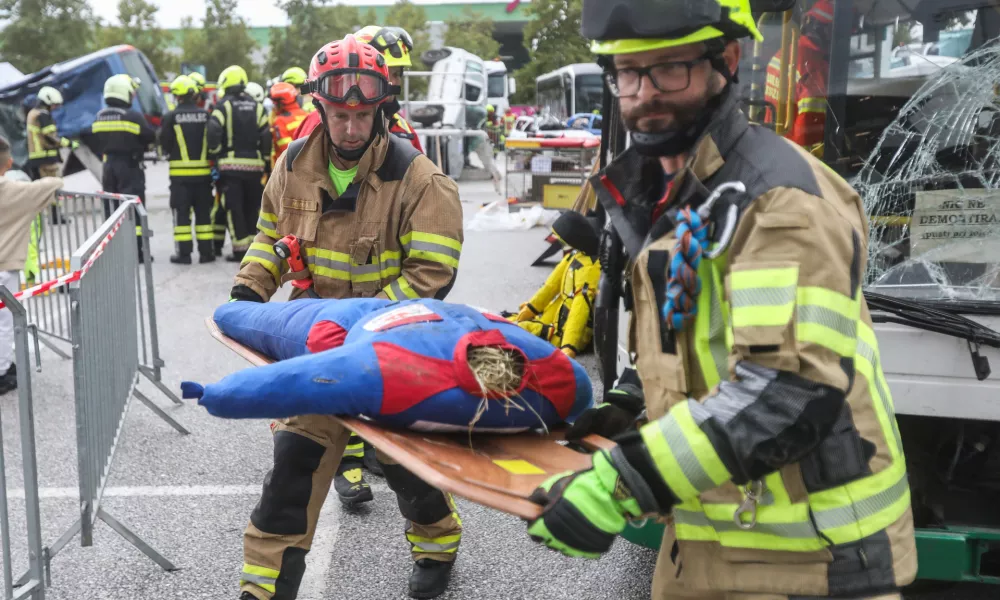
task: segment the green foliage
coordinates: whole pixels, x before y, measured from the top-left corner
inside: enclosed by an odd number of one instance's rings
[[[517,84],[517,91],[512,101],[516,104],[535,104],[535,79],[539,76],[566,65],[577,63],[594,62],[594,56],[590,53],[588,42],[580,35],[582,4],[582,0],[535,0],[525,7],[531,19],[524,28],[524,43],[531,56],[530,62],[514,74]]]
[[[206,11],[200,27],[195,27],[190,16],[182,21],[182,38],[183,60],[189,63],[206,65],[206,78],[210,81],[216,79],[222,70],[231,65],[243,66],[251,80],[259,79],[257,66],[252,61],[252,54],[257,48],[257,42],[251,37],[246,20],[236,14],[237,0],[206,0]]]
[[[93,50],[94,16],[86,0],[0,0],[0,23],[7,23],[0,32],[0,55],[23,72],[30,73],[55,63],[81,56]]]
[[[279,5],[288,14],[289,26],[283,29],[272,28],[270,32],[270,50],[265,69],[267,77],[276,77],[289,67],[299,66],[307,70],[313,55],[324,45],[332,41],[340,39],[368,24],[374,24],[375,14],[371,8],[363,14],[356,7],[343,4],[327,5],[327,0],[287,0]]]
[[[137,48],[150,60],[160,77],[164,77],[168,73],[179,73],[179,62],[176,56],[166,50],[172,43],[172,35],[157,26],[157,17],[158,7],[147,0],[120,0],[118,6],[118,24],[102,26],[96,30],[97,47],[106,47],[121,44],[128,44]]]
[[[406,0],[400,0],[389,9],[383,23],[376,23],[380,25],[400,27],[406,30],[413,39],[414,48],[411,54],[412,66],[409,70],[416,71],[428,71],[427,65],[420,60],[421,54],[430,48],[429,37],[427,29],[427,16],[424,8]],[[409,90],[411,100],[423,98],[426,94],[428,80],[424,77],[415,77],[410,79]]]
[[[499,55],[500,45],[493,37],[494,21],[478,12],[465,7],[461,16],[446,21],[447,30],[444,36],[444,45],[461,48],[487,61],[496,59]]]

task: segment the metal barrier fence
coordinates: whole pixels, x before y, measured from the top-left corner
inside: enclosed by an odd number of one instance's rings
[[[143,324],[143,296],[137,240],[142,240],[145,256],[149,256],[148,237],[133,235],[139,217],[143,232],[147,230],[146,214],[137,198],[121,197],[118,209],[72,253],[69,278],[70,331],[73,353],[74,388],[77,422],[78,469],[80,493],[80,518],[48,549],[47,558],[54,556],[79,532],[83,546],[93,545],[93,526],[100,519],[167,571],[176,569],[173,565],[105,511],[101,502],[131,400],[138,399],[183,435],[189,432],[138,390],[139,375],[150,377],[141,364],[140,351],[146,340]],[[148,259],[145,263],[147,305],[145,313],[150,315],[152,344],[156,346],[151,267]]]
[[[45,556],[41,535],[37,466],[34,430],[34,419],[31,389],[31,378],[28,342],[28,321],[24,306],[14,298],[13,291],[0,285],[0,299],[13,315],[14,329],[15,363],[23,366],[17,371],[18,389],[19,428],[24,488],[25,518],[27,531],[28,571],[15,585],[13,577],[13,564],[5,455],[3,448],[2,428],[0,428],[0,550],[3,556],[2,564],[3,576],[3,596],[5,600],[21,599],[44,600],[45,594],[44,576]],[[1,343],[9,343],[8,339]]]
[[[122,203],[131,201],[136,203],[136,224],[141,226],[142,256],[150,256],[148,239],[151,235],[145,209],[135,196],[58,191],[57,198],[58,223],[51,220],[48,211],[39,216],[33,226],[38,233],[38,259],[39,272],[34,281],[26,281],[26,288],[35,290],[22,299],[28,312],[30,329],[40,342],[65,359],[70,359],[71,348],[64,348],[59,343],[72,344],[70,299],[65,287],[72,275],[69,256],[96,232]],[[139,371],[175,404],[182,405],[181,400],[162,383],[161,370],[164,365],[159,350],[151,262],[146,261],[137,267],[140,275],[134,282],[134,304],[139,316],[137,331],[141,355]]]

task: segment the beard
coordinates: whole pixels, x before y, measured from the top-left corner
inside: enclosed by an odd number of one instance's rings
[[[655,97],[648,102],[636,105],[631,109],[622,113],[623,121],[629,131],[649,133],[657,133],[673,131],[683,131],[696,124],[701,118],[714,97],[721,92],[723,85],[713,76],[704,95],[684,102],[668,101]]]

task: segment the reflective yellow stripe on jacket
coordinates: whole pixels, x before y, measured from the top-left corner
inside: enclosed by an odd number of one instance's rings
[[[130,133],[137,136],[140,135],[140,125],[134,122],[122,120],[117,120],[113,121],[95,121],[92,126],[92,133],[120,132]]]
[[[733,328],[787,326],[793,323],[798,344],[817,344],[853,362],[856,373],[865,377],[872,406],[890,450],[892,465],[876,473],[826,490],[809,493],[807,501],[792,502],[779,472],[771,473],[761,481],[764,494],[756,507],[756,523],[738,525],[733,518],[741,504],[703,501],[700,495],[732,479],[730,474],[701,425],[713,416],[705,406],[693,399],[676,405],[663,418],[642,427],[640,433],[661,477],[682,502],[672,509],[677,535],[680,540],[713,541],[731,547],[794,551],[815,551],[832,544],[852,543],[886,528],[902,516],[911,504],[900,435],[895,421],[892,400],[880,366],[874,330],[861,319],[861,289],[852,298],[823,287],[798,287],[798,267],[734,270],[730,275],[731,306],[723,301],[720,273],[726,256],[702,263],[699,272],[704,285],[693,330],[697,359],[710,389],[729,374],[722,357],[728,355],[734,344]]]
[[[344,253],[312,247],[307,247],[306,252],[306,260],[309,270],[314,274],[340,280],[358,283],[383,280],[398,276],[401,272],[402,253],[396,251],[385,250],[378,258],[378,263],[359,264],[351,260],[349,255]]]
[[[177,144],[181,155],[181,160],[169,160],[169,175],[172,177],[203,177],[211,174],[211,164],[207,157],[207,127],[205,127],[202,142],[202,152],[200,158],[196,160],[192,160],[189,155],[186,141],[181,127],[178,123],[173,126]]]
[[[408,257],[426,260],[446,265],[454,268],[458,267],[462,246],[461,242],[438,234],[411,231],[402,236],[400,240]]]

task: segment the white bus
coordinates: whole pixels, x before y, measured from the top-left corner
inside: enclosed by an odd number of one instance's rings
[[[536,78],[536,104],[540,107],[542,114],[546,113],[564,122],[574,114],[601,109],[603,93],[603,70],[595,63],[581,63],[566,66]]]

